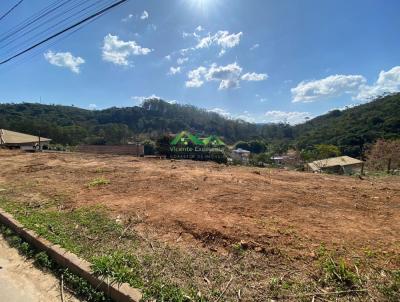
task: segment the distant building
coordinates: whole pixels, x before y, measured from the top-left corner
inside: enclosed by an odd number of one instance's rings
[[[364,162],[360,160],[346,156],[342,156],[338,157],[330,158],[314,161],[307,164],[306,167],[309,171],[318,172],[324,172],[342,174],[351,174],[355,172],[359,172],[363,170],[362,169]]]
[[[251,152],[247,150],[240,148],[237,149],[232,151],[232,159],[234,160],[238,160],[244,163],[248,163],[249,161],[250,156]]]
[[[287,156],[274,156],[270,158],[273,163],[277,165],[282,165],[286,162],[284,161],[289,157]]]
[[[44,145],[48,145],[50,143],[51,139],[40,137],[22,133],[12,131],[3,129],[0,129],[0,147],[4,147],[12,149],[31,150],[37,150],[42,149]]]

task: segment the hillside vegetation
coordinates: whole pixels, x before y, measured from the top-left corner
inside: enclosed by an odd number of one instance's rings
[[[82,143],[97,144],[116,144],[125,143],[130,140],[156,139],[166,133],[177,133],[183,130],[191,131],[200,135],[217,135],[223,138],[227,143],[232,144],[240,140],[247,141],[257,139],[270,143],[278,143],[303,149],[316,144],[330,144],[338,146],[345,155],[359,156],[369,144],[380,138],[400,138],[400,94],[396,94],[379,98],[375,101],[342,111],[334,110],[300,125],[292,126],[285,124],[254,124],[239,120],[227,119],[215,113],[187,105],[170,104],[158,99],[148,99],[140,106],[121,108],[114,107],[104,110],[91,111],[70,106],[48,105],[33,103],[9,104],[0,104],[0,128],[23,132],[50,137],[56,143],[74,145]]]
[[[376,99],[375,101],[342,111],[338,110],[334,110],[326,114],[313,119],[303,124],[294,127],[294,135],[300,148],[304,148],[311,145],[318,144],[330,144],[338,146],[344,154],[357,156],[363,152],[366,146],[380,138],[391,139],[400,138],[400,94],[397,94]]]

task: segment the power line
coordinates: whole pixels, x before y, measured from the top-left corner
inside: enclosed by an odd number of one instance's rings
[[[17,57],[18,57],[43,44],[64,33],[88,21],[96,17],[101,15],[109,10],[122,4],[128,1],[129,0],[121,0],[101,10],[70,26],[58,32],[43,40],[24,50],[0,62],[0,66],[12,60]]]
[[[49,10],[26,24],[20,28],[5,36],[0,39],[0,42],[3,42],[9,38],[13,35],[19,32],[27,27],[32,24],[45,17],[51,13],[52,12],[68,3],[72,1],[73,0],[66,0],[66,1]]]
[[[92,4],[73,15],[70,16],[60,21],[55,24],[50,24],[49,27],[39,33],[17,45],[10,49],[6,51],[7,56],[20,51],[35,42],[36,38],[39,38],[43,34],[47,32],[51,33],[51,30],[55,31],[60,29],[61,24],[67,20],[72,18],[72,21],[75,22],[83,18],[88,15],[105,8],[115,1],[113,0],[97,0],[96,3]],[[100,15],[83,24],[78,27],[64,35],[55,39],[54,38],[54,42],[50,43],[45,46],[44,45],[37,47],[36,51],[33,51],[28,55],[21,59],[16,59],[12,66],[18,66],[25,62],[30,61],[34,57],[42,53],[44,49],[49,47],[60,42],[68,37],[92,23],[102,16]],[[107,1],[104,4],[92,11],[87,14],[82,12],[90,8],[90,10],[99,4],[104,1]],[[10,65],[6,70],[13,69]],[[65,24],[63,27],[67,26],[69,24]],[[31,43],[27,43],[31,41]]]
[[[21,0],[12,7],[4,14],[0,17],[0,21],[6,17],[8,15],[21,4],[24,0]]]
[[[4,35],[10,34],[13,30],[18,29],[25,25],[29,22],[36,18],[38,16],[44,13],[49,10],[56,5],[61,2],[63,1],[61,0],[56,0],[38,12],[34,14],[30,17],[21,22],[17,25],[5,32],[4,32],[0,35],[0,39],[2,39],[6,36]]]
[[[23,64],[30,62],[36,57],[39,55],[43,54],[43,50],[47,47],[47,48],[57,44],[66,39],[75,33],[81,30],[86,26],[94,22],[99,18],[101,17],[100,15],[96,17],[87,22],[86,24],[82,25],[68,33],[62,36],[57,38],[49,44],[45,46],[39,47],[34,51],[28,55],[16,60],[12,65],[5,66],[3,70],[8,71],[12,70],[17,68]]]
[[[51,30],[55,30],[58,26],[64,23],[68,20],[73,18],[79,15],[79,18],[83,17],[83,12],[88,11],[95,7],[102,2],[107,0],[97,0],[96,2],[89,5],[83,8],[79,11],[73,14],[68,15],[68,13],[73,11],[80,6],[86,4],[86,2],[81,2],[63,12],[56,15],[47,20],[36,26],[32,28],[27,31],[21,33],[21,35],[18,35],[7,43],[2,46],[0,44],[0,50],[9,47],[11,47],[6,53],[12,52],[12,48],[16,51],[27,42],[32,41],[39,37],[43,34]],[[20,43],[12,47],[12,42],[15,42],[31,33],[40,28],[44,25],[50,25],[40,32],[35,34],[31,37]],[[64,15],[68,16],[54,24],[48,24],[52,21],[55,20],[59,17],[63,17]]]

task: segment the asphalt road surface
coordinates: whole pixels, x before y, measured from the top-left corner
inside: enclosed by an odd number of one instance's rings
[[[61,301],[60,281],[56,277],[49,273],[46,273],[36,268],[31,261],[20,255],[16,249],[10,247],[0,234],[0,300],[10,302],[50,302]],[[78,300],[65,290],[64,291],[64,302],[78,302]]]

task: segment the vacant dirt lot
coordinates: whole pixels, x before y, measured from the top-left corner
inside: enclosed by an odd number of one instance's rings
[[[160,239],[182,244],[198,243],[208,248],[220,249],[231,244],[244,240],[262,248],[295,245],[297,252],[299,240],[315,244],[344,245],[358,248],[373,247],[383,249],[398,248],[400,237],[400,178],[371,179],[363,180],[356,178],[244,167],[230,167],[207,162],[177,161],[89,155],[85,154],[32,154],[1,151],[0,187],[30,187],[22,197],[36,198],[60,196],[67,199],[67,207],[78,207],[82,205],[103,204],[122,218],[139,215],[141,222],[137,228],[148,227],[155,230]],[[91,188],[87,185],[95,178],[110,180],[109,184]]]
[[[399,269],[399,258],[392,255],[400,255],[400,177],[370,178],[361,178],[295,172],[282,170],[227,166],[208,162],[176,161],[121,156],[117,157],[82,154],[62,154],[48,153],[34,154],[4,151],[0,152],[0,189],[14,199],[40,204],[40,200],[51,199],[62,200],[63,211],[80,207],[100,204],[110,209],[114,217],[126,223],[135,219],[134,229],[146,237],[186,250],[199,249],[225,256],[229,254],[233,246],[238,246],[268,259],[277,255],[283,256],[278,261],[264,262],[263,258],[257,258],[262,272],[287,263],[291,270],[304,271],[316,258],[316,251],[323,244],[330,250],[343,250],[352,255],[359,255],[369,250],[384,256],[376,260],[386,269]],[[281,269],[282,276],[288,276]]]

